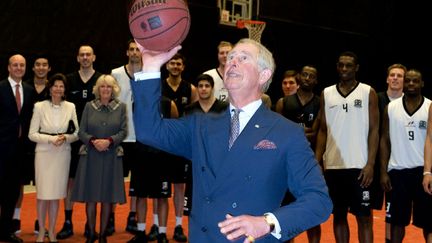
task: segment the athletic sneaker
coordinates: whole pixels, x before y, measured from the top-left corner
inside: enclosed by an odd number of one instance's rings
[[[183,231],[182,227],[183,226],[179,225],[175,227],[173,239],[179,242],[187,242],[187,238]]]
[[[148,241],[153,241],[157,240],[157,237],[159,233],[159,227],[157,225],[153,224],[147,237]]]
[[[131,240],[127,241],[127,243],[147,243],[147,239],[145,231],[137,231],[136,234]]]
[[[167,243],[169,242],[165,233],[160,233],[159,235],[158,233],[157,239],[157,243]]]

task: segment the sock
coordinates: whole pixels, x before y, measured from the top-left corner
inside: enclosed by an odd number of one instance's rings
[[[154,225],[155,225],[159,226],[158,215],[159,214],[153,214],[153,219]]]
[[[176,226],[180,225],[181,227],[182,223],[182,217],[180,216],[181,217],[176,216]]]
[[[390,243],[392,241],[389,239],[385,239],[385,241],[386,243]]]
[[[20,214],[21,208],[15,208],[13,216],[13,219],[17,219],[20,220]]]
[[[72,223],[72,210],[65,210],[65,222]]]
[[[164,227],[160,226],[162,227],[159,227],[159,233],[162,234],[160,233],[165,233],[165,235],[167,231],[167,227],[166,226]]]
[[[146,225],[146,223],[137,223],[137,227],[138,231],[145,231]]]

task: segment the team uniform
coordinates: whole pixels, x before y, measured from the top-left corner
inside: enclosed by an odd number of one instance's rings
[[[413,225],[425,229],[432,230],[432,223],[431,219],[432,215],[430,208],[432,204],[432,197],[425,192],[422,185],[423,177],[424,155],[424,146],[426,137],[428,114],[431,100],[424,98],[420,107],[410,115],[406,110],[403,97],[389,103],[388,108],[389,130],[391,150],[388,166],[388,172],[392,185],[392,189],[388,194],[386,212],[386,222],[397,225],[404,226],[409,225],[411,218],[411,211],[413,216]]]
[[[162,95],[174,101],[178,109],[179,117],[181,117],[184,115],[185,107],[191,103],[191,99],[192,93],[191,84],[184,80],[181,81],[176,91],[171,88],[166,80],[162,80]],[[171,173],[171,179],[173,183],[185,183],[189,181],[191,177],[190,161],[185,158],[178,156],[173,156],[173,163],[170,164],[169,169]]]
[[[282,101],[283,102],[282,113],[283,116],[292,121],[299,124],[304,127],[312,128],[314,122],[318,114],[320,107],[320,99],[315,94],[309,102],[304,105],[303,106],[297,94],[295,94],[284,97]],[[287,192],[283,200],[282,204],[285,205],[289,204],[291,202],[295,201],[295,199],[291,193]],[[316,141],[311,141],[311,147],[313,148]]]
[[[93,87],[96,83],[97,80],[102,74],[96,71],[92,76],[86,83],[82,81],[78,71],[71,73],[66,76],[68,84],[68,89],[67,100],[75,104],[76,112],[79,123],[81,120],[82,114],[86,103],[94,99],[95,97],[93,93]],[[71,160],[69,174],[69,178],[75,178],[75,176],[79,160],[78,152],[82,144],[83,143],[79,140],[71,144]]]
[[[217,68],[213,69],[212,69],[205,72],[203,73],[209,75],[213,78],[214,82],[214,87],[213,89],[214,95],[218,100],[223,101],[228,101],[228,91],[224,86],[222,75],[218,72]]]
[[[122,144],[124,150],[123,165],[123,173],[124,177],[127,177],[133,166],[139,158],[143,158],[136,149],[136,139],[134,126],[133,119],[133,96],[130,83],[134,79],[128,73],[125,65],[120,67],[116,68],[111,71],[111,75],[116,79],[120,87],[120,91],[119,100],[126,104],[128,120],[127,118],[128,133]]]
[[[229,104],[229,103],[216,99],[212,106],[211,107],[208,112],[211,113],[220,113],[226,110]],[[190,114],[194,112],[200,112],[204,113],[204,111],[200,105],[201,104],[197,101],[185,107],[185,113],[186,115]]]
[[[331,198],[334,204],[334,209],[343,208],[348,208],[353,215],[362,216],[370,216],[371,200],[370,188],[361,188],[360,182],[357,178],[367,162],[368,156],[369,111],[369,100],[370,86],[359,82],[355,88],[345,96],[341,94],[337,85],[330,86],[324,89],[325,112],[327,128],[327,135],[326,148],[323,157],[325,176]]]
[[[168,153],[152,147],[143,144],[139,142],[134,143],[135,158],[135,162],[131,172],[131,178],[129,195],[144,198],[167,198],[171,197],[171,185],[170,176],[166,168],[171,166],[174,155]],[[162,96],[161,101],[161,114],[166,118],[170,118],[171,110],[171,100]],[[136,162],[138,158],[144,159],[145,161]]]

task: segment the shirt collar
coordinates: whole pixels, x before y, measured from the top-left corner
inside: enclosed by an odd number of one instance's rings
[[[113,99],[109,102],[107,106],[103,105],[100,101],[100,99],[95,99],[92,101],[92,105],[95,109],[100,110],[101,110],[105,107],[109,111],[113,111],[117,109],[120,105],[120,101],[117,99]]]
[[[262,100],[260,99],[257,100],[252,102],[241,108],[242,112],[243,113],[249,117],[252,117],[254,114],[258,109],[261,105],[262,104]],[[230,108],[231,114],[233,109],[237,109],[230,103]]]

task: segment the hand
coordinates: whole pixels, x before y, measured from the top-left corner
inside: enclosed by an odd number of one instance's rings
[[[110,144],[110,141],[107,139],[96,139],[92,141],[94,147],[100,152],[107,151]]]
[[[383,172],[385,173],[381,173],[381,177],[380,182],[382,189],[386,192],[388,192],[392,190],[391,181],[389,177],[387,172]]]
[[[432,175],[428,174],[423,176],[423,187],[426,193],[429,193],[427,194],[432,195]]]
[[[166,52],[160,51],[153,51],[146,49],[136,41],[135,41],[137,45],[141,52],[142,56],[143,71],[148,72],[159,72],[162,65],[163,65],[170,60],[170,58],[174,56],[181,48],[181,46],[177,46]]]
[[[222,221],[218,225],[220,229],[221,233],[225,234],[228,240],[235,240],[245,236],[244,243],[250,243],[254,242],[254,240],[259,238],[269,233],[270,233],[270,227],[265,220],[263,216],[257,216],[243,215],[234,217],[228,214],[226,216],[226,220]]]
[[[62,134],[63,135],[57,135],[55,139],[54,140],[53,144],[56,146],[60,146],[66,141],[66,137]]]
[[[373,167],[368,164],[361,170],[359,177],[358,176],[358,180],[361,180],[360,185],[363,188],[369,187],[371,184],[373,180],[374,171]]]

